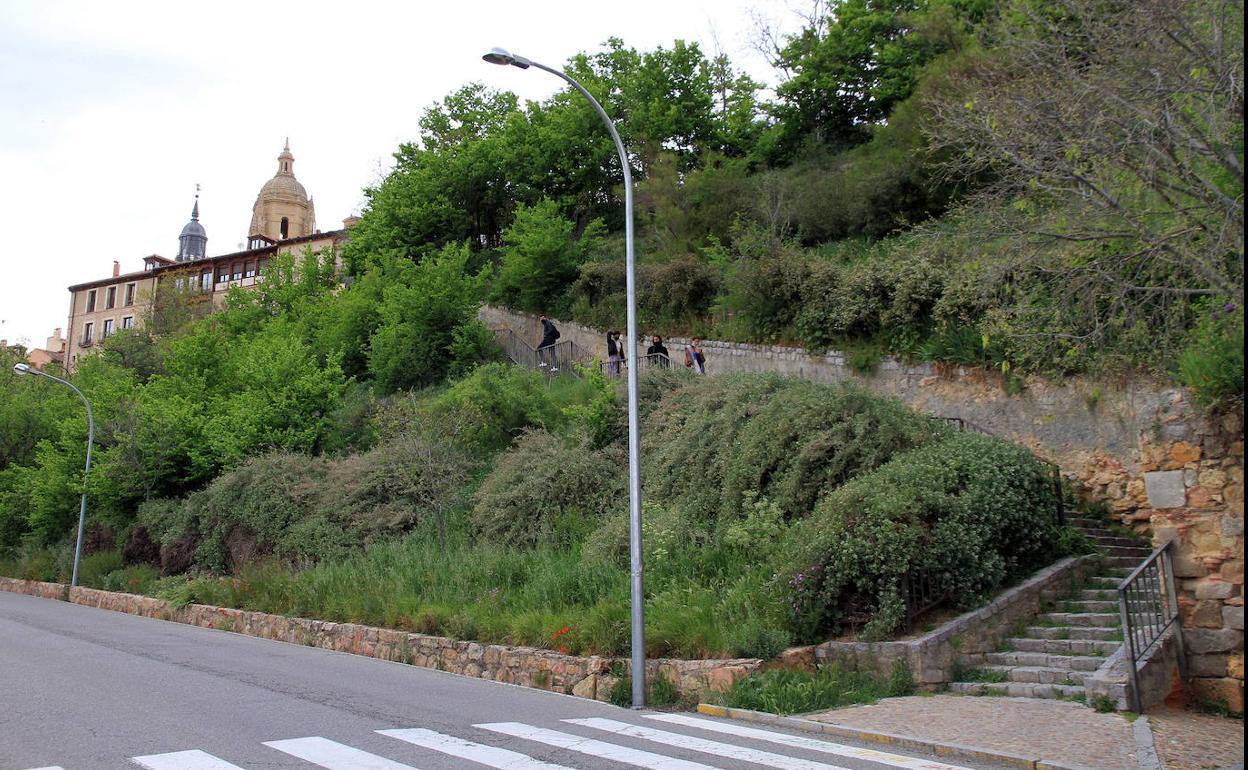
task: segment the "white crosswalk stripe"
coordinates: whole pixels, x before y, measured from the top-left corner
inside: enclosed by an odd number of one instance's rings
[[[410,766],[393,761],[380,756],[320,737],[308,737],[295,739],[265,742],[265,745],[330,770],[416,770]]]
[[[192,750],[135,757],[133,761],[140,766],[152,770],[243,770],[237,766],[199,750]]]
[[[59,766],[49,766],[51,767],[35,768],[30,770],[65,770]]]
[[[670,757],[548,729],[538,728],[515,722],[474,725],[480,728],[546,744],[650,770],[717,770],[705,764]]]
[[[524,754],[509,750],[472,742],[424,729],[415,728],[409,729],[377,730],[378,733],[413,744],[501,770],[571,770],[563,766],[536,760]]]
[[[603,718],[563,719],[566,724],[648,742],[683,751],[707,754],[724,759],[783,770],[848,770],[842,766],[657,728],[654,721],[732,738],[769,743],[789,749],[829,755],[901,770],[971,770],[965,767],[744,725],[739,723],[671,713],[639,715],[652,723],[638,724]],[[621,764],[653,770],[718,770],[712,765],[571,733],[517,722],[474,724],[477,728]],[[376,729],[375,733],[477,766],[507,770],[572,770],[577,765],[567,766],[541,760],[515,750],[489,745],[423,728]],[[319,736],[269,741],[262,744],[313,765],[334,770],[414,770],[418,768]],[[245,770],[199,749],[133,757],[130,761],[147,770]],[[64,770],[59,765],[32,769],[37,770]]]
[[[562,721],[609,732],[732,759],[750,762],[782,770],[848,770],[842,767],[810,760],[788,757],[778,754],[651,728],[608,719],[592,718],[588,719],[567,719]]]
[[[645,718],[779,744],[791,747],[868,761],[900,768],[911,768],[915,770],[969,770],[963,767],[920,758],[898,755],[865,748],[854,747],[816,739],[764,730],[728,722],[717,721],[680,714],[647,714]]]

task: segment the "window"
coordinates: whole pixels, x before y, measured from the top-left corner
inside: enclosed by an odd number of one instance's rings
[[[242,277],[242,264],[237,262],[232,264],[231,269],[231,280],[240,280]]]
[[[103,330],[102,337],[106,338],[110,336],[114,333],[114,329],[115,323],[114,319],[108,319],[103,322]]]
[[[184,290],[186,286],[185,278],[178,277],[175,281],[175,286],[176,290],[180,292]]]
[[[90,345],[93,340],[93,323],[87,322],[84,327],[82,342],[83,345]]]
[[[130,329],[134,328],[134,316],[127,316],[122,318],[121,327],[123,329]]]
[[[217,283],[226,283],[229,279],[229,265],[220,265],[217,270]]]
[[[247,261],[244,265],[244,277],[248,278],[256,276],[256,268],[255,263],[251,261]]]
[[[285,239],[289,237],[289,218],[283,217],[280,223],[280,238]]]
[[[212,291],[213,285],[213,273],[210,267],[202,272],[200,280],[200,287],[202,291],[208,292]]]
[[[137,284],[131,283],[126,286],[125,299],[125,305],[130,306],[134,304]]]
[[[90,290],[87,295],[85,312],[94,312],[96,307],[96,290]]]
[[[116,295],[117,291],[115,286],[107,288],[106,301],[106,309],[111,309],[115,307],[116,301]]]

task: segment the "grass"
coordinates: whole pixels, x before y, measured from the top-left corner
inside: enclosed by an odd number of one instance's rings
[[[1008,672],[1004,671],[972,667],[958,670],[954,672],[954,676],[957,681],[968,682],[995,683],[1004,683],[1009,681],[1009,676]]]
[[[836,665],[828,665],[813,672],[778,670],[764,671],[738,680],[719,700],[725,706],[784,715],[833,709],[851,705],[872,703],[882,698],[914,694],[914,686],[911,672],[903,665],[898,665],[890,676],[885,677]]]

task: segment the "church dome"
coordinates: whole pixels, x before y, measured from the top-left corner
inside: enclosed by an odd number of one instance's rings
[[[293,167],[294,158],[287,143],[278,158],[279,163],[276,174],[263,185],[253,206],[253,215],[248,235],[262,235],[273,241],[309,235],[315,232],[315,219],[314,206],[304,187],[294,176]]]

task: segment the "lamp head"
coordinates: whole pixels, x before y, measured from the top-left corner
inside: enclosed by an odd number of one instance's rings
[[[502,48],[495,47],[481,57],[483,60],[489,63],[500,65],[511,65],[523,69],[530,68],[531,62],[524,57],[513,54]]]
[[[32,370],[29,364],[23,363],[17,363],[13,366],[15,373],[20,374],[29,374]]]

